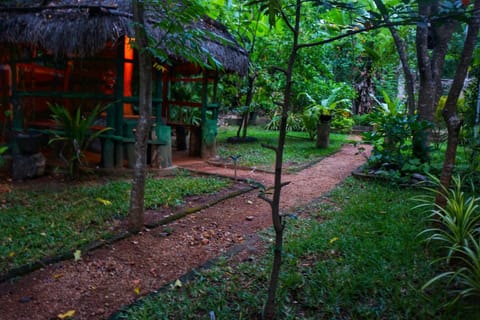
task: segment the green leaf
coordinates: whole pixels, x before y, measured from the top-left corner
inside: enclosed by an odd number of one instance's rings
[[[73,254],[74,258],[74,261],[78,261],[81,260],[81,250],[75,250]]]

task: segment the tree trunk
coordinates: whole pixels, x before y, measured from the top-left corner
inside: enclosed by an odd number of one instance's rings
[[[272,220],[275,232],[275,245],[274,258],[269,287],[267,301],[265,305],[263,314],[264,319],[271,320],[275,319],[276,299],[276,293],[278,286],[279,279],[282,260],[283,248],[283,243],[284,223],[283,218],[280,212],[280,205],[281,189],[285,184],[281,182],[282,177],[283,151],[285,143],[288,112],[291,107],[291,101],[294,65],[296,60],[298,47],[298,40],[300,28],[301,8],[302,0],[297,0],[295,7],[295,24],[293,25],[287,22],[293,34],[293,39],[292,48],[289,57],[287,67],[285,71],[286,82],[284,92],[284,96],[278,143],[276,150],[275,148],[276,155],[273,199],[270,202],[272,213]]]
[[[137,233],[142,230],[144,222],[144,200],[146,173],[146,158],[148,137],[148,133],[150,129],[150,119],[152,103],[152,64],[151,57],[147,50],[143,50],[149,45],[144,27],[144,5],[143,1],[133,0],[133,7],[135,26],[135,42],[139,58],[139,119],[136,130],[135,137],[135,153],[134,176],[132,184],[129,212],[129,231],[133,233]]]
[[[458,64],[454,79],[447,98],[443,112],[443,117],[446,123],[448,132],[447,147],[445,154],[445,158],[442,171],[440,178],[440,182],[443,187],[440,191],[449,189],[455,163],[457,148],[459,140],[459,134],[462,123],[457,113],[457,103],[463,87],[472,58],[475,47],[476,39],[478,35],[480,24],[480,0],[476,0],[474,4],[474,14],[468,26],[467,34],[459,64]],[[440,193],[436,199],[436,203],[442,206],[446,204],[446,200]]]
[[[283,227],[278,230],[275,230],[275,238],[274,257],[270,279],[269,287],[268,292],[268,296],[264,311],[264,319],[269,320],[275,319],[276,296],[276,292],[278,287],[280,273],[281,269],[283,249]]]
[[[407,106],[409,114],[414,114],[415,110],[415,96],[414,81],[415,83],[414,75],[411,70],[408,63],[408,58],[404,42],[399,35],[396,29],[390,26],[390,31],[394,40],[401,63],[403,73],[405,82],[405,89],[407,97]]]
[[[479,135],[480,119],[480,76],[477,76],[477,83],[478,81],[477,88],[477,98],[475,111],[474,128],[474,139],[477,144],[478,142]]]
[[[249,75],[248,79],[248,83],[246,101],[245,105],[247,106],[246,118],[244,126],[242,135],[243,139],[246,139],[247,135],[247,129],[252,112],[250,111],[250,107],[252,103],[254,95],[254,89],[255,79],[257,78],[257,74],[256,71],[253,75]]]
[[[445,58],[452,35],[458,25],[458,21],[452,20],[446,18],[441,21],[432,21],[431,18],[438,14],[439,5],[439,1],[418,1],[419,14],[425,21],[417,24],[416,41],[417,57],[420,85],[418,95],[417,112],[419,121],[427,121],[432,123],[434,119],[435,110],[441,95],[442,90],[441,79]],[[429,160],[430,133],[428,129],[414,132],[413,143],[413,154],[420,160],[425,162]]]
[[[372,72],[373,70],[371,62],[367,62],[364,69],[360,73],[360,78],[359,82],[355,84],[355,88],[357,92],[357,97],[355,101],[355,114],[363,114],[370,113],[373,109],[375,103],[373,97],[375,94],[375,84],[372,77]]]
[[[247,136],[247,130],[251,112],[250,111],[250,106],[253,100],[254,92],[254,85],[257,75],[256,71],[253,75],[251,73],[248,77],[248,81],[246,98],[245,103],[245,105],[246,109],[244,113],[243,111],[241,123],[237,132],[237,138],[240,138],[240,132],[241,134],[241,138],[245,140]]]
[[[320,121],[317,126],[317,134],[316,147],[319,148],[328,148],[329,144],[330,126],[330,121]]]
[[[249,111],[247,110],[242,113],[242,116],[239,127],[237,131],[237,137],[239,141],[241,139],[239,138],[244,138],[246,137],[247,127],[248,125]]]
[[[389,25],[389,30],[391,34],[398,52],[405,80],[405,88],[407,95],[407,105],[409,114],[414,114],[415,110],[415,90],[414,86],[415,80],[414,75],[412,71],[409,66],[408,57],[405,46],[405,43],[398,33],[393,25]],[[390,22],[389,16],[385,6],[381,0],[373,0],[381,12],[383,18],[386,22]]]

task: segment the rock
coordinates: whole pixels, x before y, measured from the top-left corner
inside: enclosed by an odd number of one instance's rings
[[[28,296],[24,297],[21,297],[19,300],[20,303],[27,303],[33,300],[33,298]]]
[[[427,182],[428,180],[428,178],[427,177],[423,175],[418,173],[413,173],[415,174],[412,174],[411,178],[414,180],[423,182]]]
[[[42,153],[37,153],[30,155],[17,155],[13,156],[12,171],[12,176],[13,180],[21,180],[27,178],[32,178],[40,176],[44,174],[46,165],[46,159]]]
[[[255,218],[252,216],[247,216],[245,219],[248,221],[251,221]]]

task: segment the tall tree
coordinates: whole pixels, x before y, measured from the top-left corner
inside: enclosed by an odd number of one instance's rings
[[[473,8],[472,15],[469,19],[467,32],[462,53],[445,105],[443,112],[443,116],[448,130],[447,147],[445,153],[445,158],[440,178],[440,182],[443,187],[442,190],[448,190],[453,172],[459,139],[459,135],[462,122],[459,117],[457,111],[457,102],[463,88],[468,69],[471,63],[475,46],[479,31],[480,23],[480,0],[475,0]],[[438,194],[436,202],[443,206],[446,199]]]
[[[237,139],[246,140],[247,138],[247,130],[250,118],[253,111],[252,104],[255,91],[255,83],[258,76],[258,68],[255,64],[257,59],[251,57],[258,56],[257,51],[258,30],[260,25],[264,23],[261,20],[262,14],[257,10],[249,10],[247,11],[245,6],[241,5],[237,7],[239,21],[237,31],[238,36],[237,37],[241,42],[243,47],[246,48],[251,59],[251,66],[246,80],[245,90],[239,90],[239,92],[245,92],[244,104],[241,108],[242,110],[241,115],[242,117],[240,125],[237,132]],[[242,84],[245,81],[241,81]]]
[[[241,1],[233,1],[221,0],[211,1],[201,0],[202,4],[208,7],[209,13],[215,17],[221,22],[229,26],[232,33],[243,48],[247,50],[250,61],[250,67],[247,76],[230,75],[223,79],[223,84],[226,88],[224,97],[234,110],[241,115],[241,121],[235,139],[229,140],[243,141],[247,141],[247,133],[249,121],[253,113],[257,111],[257,106],[254,102],[254,98],[256,90],[256,81],[259,76],[261,66],[259,62],[259,58],[262,54],[265,48],[265,40],[268,34],[268,23],[265,17],[256,7],[246,5]]]
[[[394,22],[391,21],[389,12],[387,8],[384,3],[380,0],[374,0],[375,3],[380,12],[382,19],[387,22],[388,28],[391,34],[395,44],[401,64],[402,70],[404,76],[405,82],[405,89],[407,97],[407,107],[410,114],[414,114],[416,109],[415,100],[415,74],[410,67],[408,57],[406,41],[401,37],[397,27]]]
[[[478,0],[471,6],[468,0],[457,0],[441,1],[437,0],[425,1],[418,0],[411,9],[415,8],[417,12],[414,14],[412,10],[404,10],[405,14],[399,14],[394,9],[403,8],[405,4],[387,9],[384,0],[374,0],[382,18],[387,23],[397,46],[405,76],[407,80],[414,74],[409,68],[404,58],[405,54],[401,39],[398,39],[394,25],[416,20],[416,34],[417,70],[419,77],[419,84],[418,97],[415,109],[418,115],[418,120],[433,122],[435,112],[443,90],[441,81],[444,74],[444,65],[456,32],[462,34],[466,27],[467,33],[463,43],[462,55],[458,60],[453,82],[449,90],[446,104],[443,113],[448,132],[447,148],[440,180],[443,187],[448,189],[455,163],[456,151],[458,144],[461,121],[457,113],[457,103],[463,87],[472,58],[479,29],[479,8]],[[416,157],[424,161],[429,159],[429,130],[419,130],[414,133],[413,144],[413,152]],[[408,99],[409,110],[412,111],[411,98]],[[439,204],[445,199],[440,196],[436,199]],[[390,17],[395,16],[401,20],[392,21]],[[467,27],[462,22],[466,22]]]
[[[135,34],[135,40],[134,45],[137,50],[139,63],[139,120],[136,128],[135,139],[135,153],[134,176],[131,192],[129,215],[129,232],[136,233],[143,229],[144,209],[144,198],[146,174],[146,154],[152,106],[152,80],[153,58],[163,64],[167,65],[171,63],[170,56],[180,57],[204,67],[220,67],[205,51],[201,45],[201,40],[210,35],[195,27],[195,23],[204,15],[204,9],[194,0],[184,0],[180,3],[175,0],[132,0],[133,19]],[[163,31],[160,39],[154,39],[148,32],[149,28],[159,28]]]
[[[442,93],[442,78],[445,59],[449,49],[449,45],[455,32],[462,32],[461,23],[465,18],[465,14],[468,13],[468,1],[450,0],[452,1],[417,1],[419,21],[416,30],[416,41],[418,72],[420,79],[417,106],[418,119],[433,122],[435,111]],[[430,135],[428,130],[415,132],[413,143],[413,151],[417,158],[427,161],[429,157],[429,149]],[[465,81],[465,76],[463,80],[458,78],[458,81]]]
[[[134,176],[131,191],[131,196],[129,212],[129,231],[136,234],[142,230],[144,222],[144,198],[147,160],[146,159],[148,134],[150,130],[150,120],[152,105],[152,56],[147,49],[149,45],[148,38],[145,26],[145,1],[133,0],[132,4],[133,6],[135,37],[135,42],[138,54],[139,68],[139,119],[135,134],[135,153]]]

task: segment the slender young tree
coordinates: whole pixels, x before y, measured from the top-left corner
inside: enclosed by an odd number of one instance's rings
[[[288,112],[291,108],[292,85],[294,67],[297,56],[300,27],[302,0],[295,0],[295,12],[293,24],[290,22],[282,8],[279,2],[276,7],[270,7],[274,10],[271,14],[281,13],[282,19],[287,26],[292,36],[292,45],[290,50],[286,69],[277,69],[284,73],[286,82],[285,83],[283,103],[281,103],[282,109],[281,119],[278,143],[277,147],[269,146],[265,146],[275,152],[275,180],[272,200],[264,195],[260,196],[270,205],[272,214],[272,220],[275,232],[274,260],[270,280],[268,295],[263,314],[265,319],[275,319],[276,294],[279,280],[283,249],[283,237],[285,225],[284,217],[280,214],[280,205],[281,189],[289,183],[282,182],[283,151],[285,143]]]
[[[193,26],[204,14],[203,8],[194,0],[183,0],[181,3],[175,0],[133,0],[132,2],[135,37],[134,45],[138,53],[139,69],[139,120],[136,128],[135,139],[135,152],[134,175],[131,192],[129,215],[129,232],[136,233],[142,230],[144,219],[144,202],[146,171],[146,156],[148,137],[150,130],[150,122],[152,106],[152,81],[153,59],[165,64],[170,64],[170,56],[182,57],[203,67],[220,67],[205,51],[201,45],[201,41],[210,36]],[[159,39],[153,39],[148,33],[147,25],[151,28],[161,28],[163,36]]]
[[[392,23],[388,10],[382,0],[374,0],[375,4],[380,12],[382,18],[387,24],[395,44],[401,64],[403,73],[405,80],[405,89],[407,96],[407,107],[410,114],[414,114],[416,109],[415,102],[415,75],[411,68],[410,69],[406,45],[404,39],[402,39],[394,23]]]
[[[234,141],[248,141],[247,133],[250,118],[256,109],[253,103],[260,65],[259,60],[267,35],[259,30],[265,30],[267,26],[264,15],[256,7],[246,5],[241,1],[234,1],[221,0],[215,3],[205,0],[199,0],[209,8],[209,12],[216,15],[220,21],[230,26],[230,30],[242,47],[246,49],[250,60],[250,67],[247,76],[235,76],[228,78],[228,82],[224,82],[230,87],[234,89],[229,100],[232,107],[237,110],[241,116],[241,120]]]
[[[285,5],[283,0],[259,0],[253,2],[260,5],[266,12],[272,25],[276,23],[277,17],[281,20],[290,34],[291,43],[286,60],[286,67],[273,67],[274,70],[283,74],[285,78],[285,85],[283,89],[283,101],[278,103],[281,107],[281,118],[279,132],[278,143],[276,146],[264,145],[263,146],[275,152],[275,170],[273,191],[273,195],[269,197],[264,193],[260,193],[260,198],[266,201],[271,207],[271,214],[275,235],[274,254],[267,299],[263,312],[263,317],[268,320],[275,319],[276,300],[276,296],[279,280],[282,261],[284,233],[285,225],[285,217],[280,213],[281,189],[290,183],[282,181],[283,152],[285,143],[288,113],[292,108],[292,99],[294,72],[295,64],[297,60],[299,50],[322,45],[328,43],[362,32],[368,31],[372,27],[352,29],[344,33],[326,39],[310,41],[307,39],[301,42],[302,5],[309,3],[318,6],[333,6],[338,3],[327,1],[322,1],[314,2],[302,0],[295,0]]]

